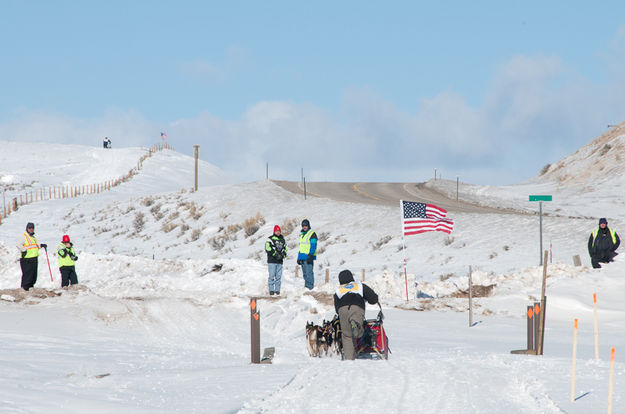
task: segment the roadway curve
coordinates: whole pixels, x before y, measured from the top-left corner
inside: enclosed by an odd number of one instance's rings
[[[398,206],[400,200],[415,201],[434,204],[451,212],[524,214],[523,212],[506,209],[481,206],[449,198],[442,194],[426,187],[423,183],[364,183],[328,182],[306,182],[306,195],[341,201],[380,205]],[[273,182],[283,188],[294,193],[303,195],[303,188],[300,182],[274,180]]]

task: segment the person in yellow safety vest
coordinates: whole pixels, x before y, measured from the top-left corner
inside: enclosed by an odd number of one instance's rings
[[[598,227],[594,229],[589,238],[588,243],[588,249],[593,268],[601,268],[600,262],[603,263],[607,263],[612,262],[614,257],[617,255],[616,250],[620,244],[620,239],[617,233],[612,229],[608,227],[608,223],[606,218],[600,218]]]
[[[305,287],[311,290],[314,288],[314,261],[316,258],[317,242],[318,238],[315,232],[310,227],[310,223],[308,219],[304,219],[301,224],[302,228],[299,240],[299,250],[297,259],[297,263],[302,266],[303,276],[305,283]]]
[[[39,248],[47,248],[46,244],[39,245],[35,236],[35,228],[34,223],[30,222],[26,226],[26,230],[18,243],[17,247],[20,252],[20,265],[22,273],[21,286],[24,290],[28,290],[34,286],[37,280]]]
[[[61,286],[64,287],[71,285],[78,284],[77,275],[75,271],[75,262],[79,259],[76,255],[72,244],[68,235],[64,235],[62,238],[62,243],[58,246],[57,250],[59,270],[60,270],[62,281]]]

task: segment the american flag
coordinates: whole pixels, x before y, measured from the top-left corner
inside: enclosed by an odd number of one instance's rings
[[[166,133],[162,132],[161,133],[161,138],[164,142],[167,138],[167,137]]]
[[[441,231],[449,234],[453,229],[453,220],[446,218],[447,211],[434,205],[425,203],[406,201],[401,200],[403,233],[405,235],[412,235],[430,231]]]

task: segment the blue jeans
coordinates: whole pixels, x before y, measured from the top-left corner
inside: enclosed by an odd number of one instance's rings
[[[311,290],[314,288],[314,276],[313,269],[314,265],[303,262],[305,263],[301,264],[303,273],[303,277],[305,282],[305,287]]]
[[[268,280],[269,292],[280,292],[282,271],[283,265],[278,263],[268,263],[268,269],[269,275]]]

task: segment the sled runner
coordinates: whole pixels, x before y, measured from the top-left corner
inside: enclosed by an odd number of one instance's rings
[[[364,330],[363,336],[358,339],[356,349],[356,359],[382,359],[387,360],[390,350],[388,346],[388,339],[383,324],[383,320],[384,316],[380,305],[380,309],[376,319],[365,319],[363,324]]]

